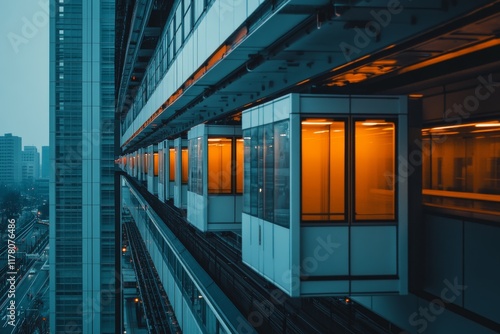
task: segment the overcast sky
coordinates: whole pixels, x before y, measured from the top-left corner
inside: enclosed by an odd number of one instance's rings
[[[0,5],[0,62],[2,78],[0,85],[0,135],[7,133],[22,137],[22,146],[35,145],[40,152],[42,146],[49,145],[49,82],[48,71],[49,63],[48,59],[49,44],[48,40],[49,30],[48,0],[19,0],[15,1],[3,1]]]

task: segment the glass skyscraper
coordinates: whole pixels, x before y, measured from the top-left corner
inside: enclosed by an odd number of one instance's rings
[[[115,333],[120,331],[115,310],[118,290],[116,283],[120,268],[116,265],[116,234],[114,204],[114,46],[115,2],[111,0],[51,0],[50,51],[50,140],[52,167],[50,178],[50,326],[52,333]]]

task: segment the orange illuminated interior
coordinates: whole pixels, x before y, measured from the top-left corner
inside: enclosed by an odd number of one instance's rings
[[[399,71],[399,74],[405,73],[411,71],[425,67],[445,61],[459,57],[464,55],[482,50],[488,48],[500,45],[500,38],[495,38],[490,40],[483,42],[455,51],[449,52],[433,58],[418,63],[404,68]]]
[[[302,220],[307,221],[345,220],[345,179],[344,175],[345,161],[345,122],[331,119],[307,119],[302,122],[302,146],[301,150],[302,158],[301,166],[302,170]]]
[[[188,181],[188,149],[186,148],[182,148],[182,161],[181,168],[182,168],[181,181],[183,183],[187,183]]]
[[[244,143],[242,138],[236,140],[236,192],[238,193],[242,193],[243,191],[243,177],[244,155]]]
[[[298,86],[306,83],[310,81],[310,79],[307,79],[303,80],[297,83],[296,86]]]
[[[224,194],[231,193],[232,189],[231,184],[232,173],[231,172],[232,148],[232,138],[208,138],[208,192],[213,194],[216,193]]]
[[[175,182],[175,151],[172,147],[169,151],[169,181]]]
[[[354,212],[353,218],[358,221],[369,220],[391,220],[395,218],[394,176],[395,170],[395,122],[378,119],[359,120],[354,122],[354,135],[346,136],[346,121],[332,119],[308,118],[301,122],[302,141],[301,146],[301,177],[302,221],[320,221],[324,222],[346,220],[346,181],[349,173],[345,170],[346,149],[346,138],[353,138],[354,145],[354,191],[347,192],[353,196]]]
[[[423,144],[422,155],[423,160],[422,167],[422,176],[424,203],[442,207],[450,207],[462,210],[470,210],[484,212],[498,212],[498,204],[500,200],[500,120],[495,120],[460,124],[446,125],[422,129]]]
[[[207,63],[207,67],[210,68],[224,58],[225,55],[227,51],[227,45],[224,44],[220,46],[208,60]]]
[[[158,176],[158,170],[159,168],[158,163],[159,165],[159,160],[158,153],[154,153],[153,156],[153,169],[154,167],[153,172],[154,176]]]
[[[394,176],[395,162],[395,123],[383,120],[364,120],[355,122],[355,173],[354,177],[355,181],[355,220],[378,220],[395,219],[395,213]]]

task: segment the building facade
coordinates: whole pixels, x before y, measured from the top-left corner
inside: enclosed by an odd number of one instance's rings
[[[32,182],[40,177],[40,154],[35,146],[24,146],[24,150],[22,152],[22,182]]]
[[[45,179],[49,179],[51,166],[50,155],[50,147],[48,146],[42,146],[41,151],[41,169],[40,177]]]
[[[114,47],[115,1],[65,0],[52,0],[50,4],[51,13],[50,34],[50,158],[52,167],[50,171],[50,322],[51,333],[116,333],[120,331],[120,312],[115,309],[115,301],[119,291],[117,283],[115,219],[114,208]]]
[[[244,328],[249,332],[297,332],[302,317],[318,317],[318,327],[303,331],[331,332],[335,326],[319,319],[326,309],[335,315],[345,309],[335,303],[341,296],[366,318],[372,311],[403,331],[414,333],[494,333],[500,329],[500,316],[494,307],[499,291],[499,203],[500,65],[498,61],[500,5],[499,1],[362,1],[282,0],[274,1],[176,0],[172,4],[164,2],[120,3],[117,11],[121,29],[117,30],[118,73],[117,104],[120,115],[120,164],[125,173],[126,200],[170,299],[181,300],[173,306],[181,327],[200,333],[214,328]],[[221,238],[240,256],[229,267],[243,270],[240,289],[223,290],[239,284],[225,279],[219,262],[202,254],[215,254]],[[239,327],[226,317],[218,294],[211,294],[204,283],[191,278],[197,264],[212,277],[239,312]],[[196,288],[208,314],[217,320],[209,323],[199,316],[185,286]],[[272,295],[245,304],[244,299],[253,292],[245,282],[253,272],[258,286]],[[296,319],[287,318],[286,306],[299,303]],[[348,327],[355,332],[370,332],[359,328],[361,316]],[[182,260],[186,253],[179,243],[191,251],[196,261]],[[222,133],[210,132],[218,126],[227,127]],[[230,255],[225,254],[218,259],[224,263]],[[193,318],[198,328],[189,327]],[[284,297],[278,303],[273,295]],[[198,254],[204,243],[209,246]]]
[[[22,144],[22,138],[8,133],[0,137],[0,183],[11,184],[15,184],[19,185],[22,180],[21,166]]]

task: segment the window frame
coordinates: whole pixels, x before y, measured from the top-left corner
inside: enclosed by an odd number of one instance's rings
[[[320,225],[321,226],[345,224],[349,221],[349,203],[348,190],[349,186],[348,171],[349,164],[348,155],[349,142],[348,138],[349,128],[349,117],[342,115],[334,115],[330,114],[326,115],[308,114],[302,114],[300,118],[300,160],[299,164],[300,176],[300,220],[301,224],[308,226]],[[303,180],[302,165],[303,158],[302,149],[303,145],[302,126],[302,122],[307,119],[326,119],[333,122],[340,121],[344,122],[344,192],[343,190],[344,198],[344,219],[338,220],[303,220],[302,191],[302,184]],[[325,215],[332,215],[329,213],[325,213]]]
[[[399,143],[398,136],[400,129],[397,115],[387,114],[365,115],[327,114],[320,114],[312,113],[310,114],[302,114],[299,120],[300,134],[300,160],[299,164],[300,176],[300,222],[301,226],[325,226],[354,225],[358,226],[384,224],[382,225],[394,224],[398,225],[399,193],[399,189],[397,180]],[[326,119],[333,121],[344,121],[345,128],[344,141],[344,205],[345,211],[343,220],[313,220],[311,221],[303,220],[302,193],[302,146],[303,142],[302,133],[302,122],[306,119]],[[393,157],[394,169],[393,182],[394,192],[393,196],[394,202],[394,211],[393,218],[389,219],[356,219],[355,208],[356,202],[355,163],[355,138],[356,134],[355,129],[356,122],[363,121],[367,121],[375,118],[387,122],[394,123],[394,132],[393,136],[394,140]]]
[[[209,159],[210,152],[208,143],[210,139],[230,139],[231,147],[230,151],[231,156],[230,179],[231,184],[229,192],[211,192],[208,186],[209,182],[209,175],[207,175],[207,194],[211,196],[226,196],[243,195],[244,189],[244,176],[243,165],[242,168],[242,174],[241,179],[242,190],[238,193],[237,184],[238,173],[237,162],[237,143],[238,139],[243,139],[243,136],[221,135],[214,135],[207,135],[207,174],[210,174]],[[242,147],[243,161],[244,159],[244,143]]]
[[[359,225],[365,223],[369,224],[384,223],[397,223],[398,219],[398,212],[399,204],[398,206],[399,189],[397,180],[399,143],[398,139],[399,127],[397,116],[391,115],[377,115],[369,117],[362,117],[357,115],[350,117],[350,124],[351,132],[349,135],[352,145],[351,157],[352,161],[352,168],[348,170],[351,174],[351,184],[352,194],[350,199],[352,204],[352,208],[350,211],[351,216],[350,220],[351,222]],[[394,123],[393,141],[394,139],[393,151],[393,196],[394,202],[393,219],[357,219],[356,216],[356,170],[355,171],[356,163],[355,159],[356,151],[356,142],[355,138],[356,134],[355,127],[357,121],[369,121],[375,118],[382,121]]]
[[[496,130],[487,128],[481,132],[477,132],[479,127],[475,124],[497,122],[499,119],[483,118],[475,118],[459,124],[447,124],[437,123],[427,124],[421,128],[422,156],[422,168],[421,172],[422,182],[422,205],[430,212],[468,219],[479,219],[486,223],[492,222],[497,227],[500,211],[494,211],[499,202],[497,198],[500,194],[490,191],[474,191],[474,188],[482,189],[485,182],[481,182],[481,174],[473,179],[478,182],[472,184],[472,191],[456,189],[449,189],[451,184],[443,181],[442,190],[434,186],[434,161],[439,166],[438,159],[446,156],[437,157],[432,154],[438,149],[436,145],[440,145],[447,141],[448,136],[458,135],[462,140],[461,147],[464,151],[464,155],[459,157],[469,160],[466,139],[490,139],[489,135],[497,135],[500,129]],[[500,157],[488,155],[483,156],[473,149],[477,153],[471,156],[472,169],[477,162],[476,168],[481,165],[481,157],[486,164],[485,169],[479,169],[484,172],[493,170],[493,164],[489,166],[487,162]],[[442,131],[431,133],[432,128],[440,128]],[[453,155],[452,160],[456,159],[458,155]],[[464,132],[469,126],[471,131]],[[435,173],[442,177],[443,173]],[[427,136],[423,133],[428,131]],[[496,169],[500,166],[496,164]],[[490,206],[494,210],[489,210]],[[452,132],[447,133],[448,129]],[[430,164],[427,168],[426,163]],[[451,133],[456,131],[460,133]]]

